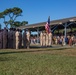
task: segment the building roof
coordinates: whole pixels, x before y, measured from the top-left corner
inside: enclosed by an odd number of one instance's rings
[[[61,25],[65,23],[72,22],[76,22],[76,17],[69,17],[71,18],[67,18],[56,20],[50,21],[50,25],[51,27],[55,25]],[[25,26],[21,26],[16,28],[23,29],[29,29],[33,31],[37,28],[43,29],[46,23],[47,22],[40,22],[42,23],[29,24]]]

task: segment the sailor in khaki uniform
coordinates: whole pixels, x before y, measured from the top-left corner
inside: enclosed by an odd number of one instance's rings
[[[43,36],[42,43],[43,41],[43,46],[46,46],[46,34],[44,30],[43,35]]]
[[[46,48],[49,44],[49,39],[48,35],[50,34],[46,33]]]
[[[17,29],[15,34],[16,38],[16,49],[19,49],[19,29]]]
[[[26,45],[28,49],[30,46],[30,31],[28,30],[26,34],[27,36],[27,40]]]
[[[53,45],[52,44],[52,33],[50,31],[49,36],[49,46]]]

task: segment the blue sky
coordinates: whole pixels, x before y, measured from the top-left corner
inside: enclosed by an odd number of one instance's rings
[[[40,23],[38,22],[43,22],[47,21],[48,16],[50,16],[51,21],[52,20],[55,20],[65,18],[72,17],[76,16],[76,0],[1,0],[0,3],[0,12],[1,12],[8,8],[18,7],[22,9],[23,11],[22,15],[24,15],[22,17],[18,17],[17,20],[22,21],[28,21],[29,24]],[[1,27],[4,27],[3,22],[2,24],[3,20],[1,19],[0,18],[0,22],[3,26]]]

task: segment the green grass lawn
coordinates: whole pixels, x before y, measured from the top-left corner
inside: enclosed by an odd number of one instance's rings
[[[0,50],[0,75],[76,75],[76,52],[75,48],[73,49],[64,49],[66,48],[61,49],[57,49],[45,48],[47,49],[43,48],[41,49],[36,49],[24,50],[26,49],[18,50]]]

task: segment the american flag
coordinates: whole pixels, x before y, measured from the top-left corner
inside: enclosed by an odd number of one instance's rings
[[[50,17],[49,15],[48,20],[45,25],[45,29],[47,33],[50,33],[51,32],[50,25]]]

